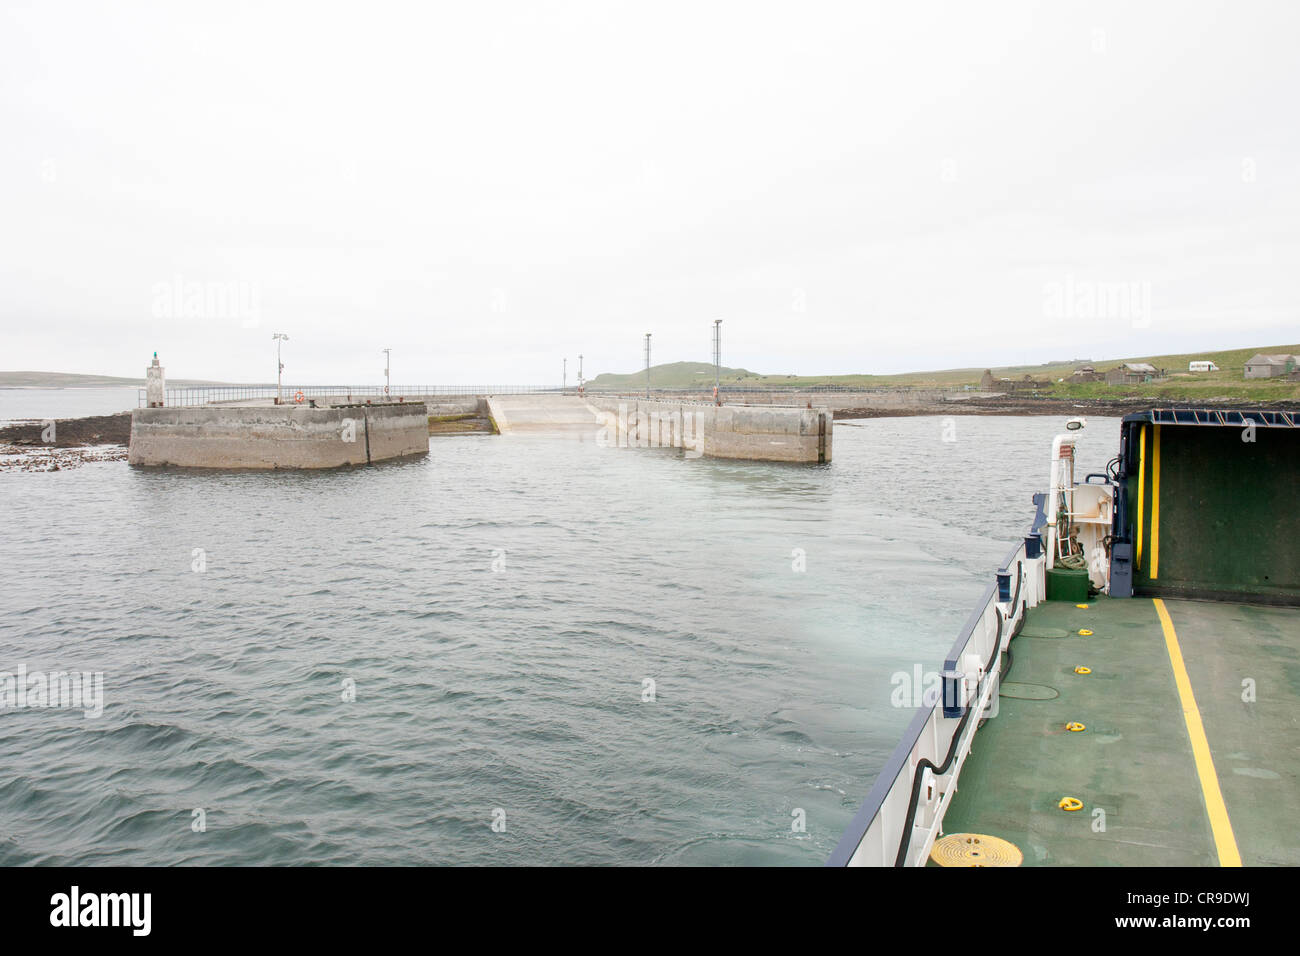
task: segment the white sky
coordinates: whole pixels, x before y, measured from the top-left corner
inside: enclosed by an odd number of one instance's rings
[[[273,331],[286,332],[286,381],[361,384],[382,381],[383,347],[393,348],[393,383],[554,384],[583,352],[586,375],[640,368],[644,332],[654,333],[654,361],[709,360],[712,319],[723,318],[724,364],[775,373],[884,372],[1277,344],[1300,341],[1300,5],[1292,3],[592,3],[16,3],[0,3],[0,367],[138,375],[156,348],[171,378],[273,379]],[[1147,296],[1134,315],[1049,308],[1051,293],[1120,283]]]

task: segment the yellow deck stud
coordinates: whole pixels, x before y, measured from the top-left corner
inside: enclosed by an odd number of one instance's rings
[[[1074,668],[1074,673],[1080,675],[1087,675],[1091,673],[1091,669],[1086,666],[1078,666]]]
[[[1079,630],[1078,634],[1082,636],[1090,636],[1094,633],[1092,630],[1084,628]]]
[[[1067,730],[1071,732],[1080,732],[1086,729],[1085,725],[1083,723],[1076,721],[1072,721],[1065,725]]]
[[[1063,810],[1069,812],[1079,811],[1083,806],[1082,800],[1072,797],[1064,797],[1058,802],[1058,807]]]

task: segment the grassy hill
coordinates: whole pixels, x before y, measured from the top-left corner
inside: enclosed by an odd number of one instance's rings
[[[1300,354],[1300,344],[1260,346],[1241,349],[1101,359],[1081,358],[1030,365],[991,368],[994,378],[1022,379],[1025,375],[1054,382],[1050,395],[1066,398],[1107,398],[1136,397],[1184,401],[1215,400],[1278,401],[1300,399],[1300,383],[1272,380],[1244,380],[1244,363],[1258,352]],[[985,368],[964,368],[881,375],[798,376],[762,374],[724,367],[721,371],[722,384],[784,386],[839,385],[871,387],[977,386]],[[1104,383],[1062,383],[1079,365],[1090,365],[1103,372],[1125,362],[1145,362],[1167,371],[1167,381],[1127,386],[1111,386]],[[706,363],[679,362],[651,367],[651,386],[680,388],[713,385],[713,365]],[[588,382],[594,387],[636,388],[645,386],[645,372],[624,375],[603,374]],[[1219,368],[1218,372],[1188,373],[1188,364],[1195,360],[1212,360]]]
[[[673,388],[712,387],[716,369],[711,363],[695,362],[674,362],[650,367],[650,376],[652,387]],[[645,370],[628,374],[604,373],[586,382],[588,386],[599,388],[633,389],[639,387],[644,387],[646,379]],[[764,384],[766,379],[744,369],[721,367],[721,382],[729,384]]]

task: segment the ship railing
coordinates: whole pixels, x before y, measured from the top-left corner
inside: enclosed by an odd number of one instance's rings
[[[1026,612],[1043,598],[1043,542],[1035,532],[1010,551],[994,583],[988,586],[944,662],[940,693],[924,701],[827,862],[828,866],[924,866],[956,789],[958,778],[980,722],[995,716],[1002,655],[1023,623]]]

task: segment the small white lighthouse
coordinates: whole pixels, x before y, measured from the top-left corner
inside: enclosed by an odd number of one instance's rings
[[[151,365],[147,367],[147,384],[146,395],[148,408],[164,407],[165,385],[164,369],[159,363],[158,357],[155,350]]]

